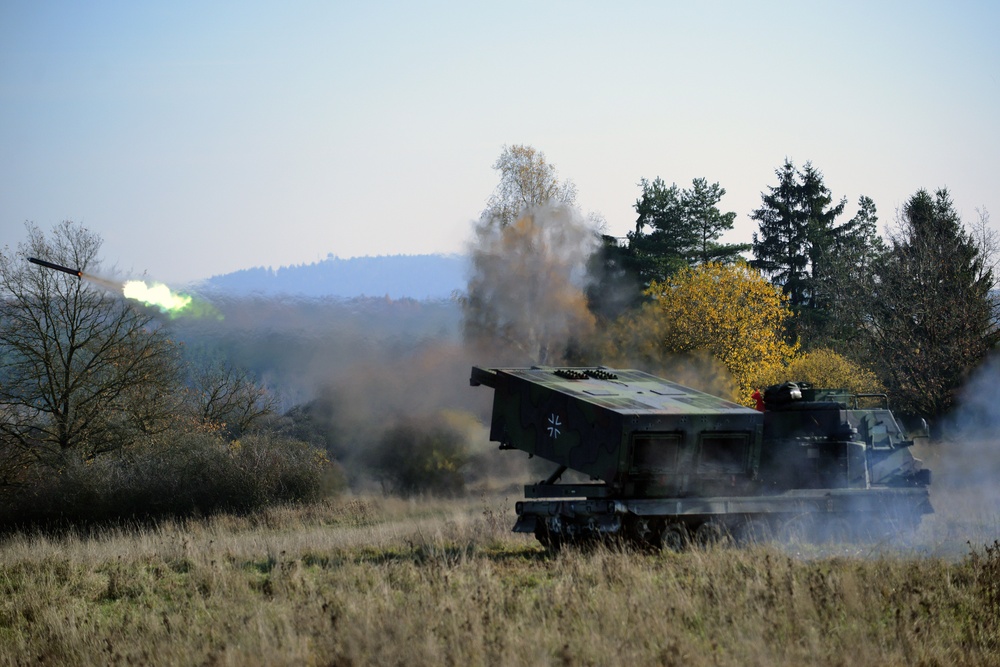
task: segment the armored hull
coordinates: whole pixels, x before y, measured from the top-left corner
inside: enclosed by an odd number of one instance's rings
[[[889,410],[863,410],[834,399],[794,385],[771,389],[766,411],[754,410],[636,370],[543,367],[490,369],[473,367],[470,383],[494,388],[490,438],[504,449],[518,449],[557,465],[549,479],[525,487],[526,500],[518,503],[515,531],[534,533],[545,545],[615,534],[648,543],[677,547],[690,541],[709,542],[726,536],[745,541],[776,533],[808,539],[851,538],[882,534],[890,528],[912,529],[931,510],[927,489],[929,474],[911,454]],[[567,469],[588,475],[590,483],[559,483]]]

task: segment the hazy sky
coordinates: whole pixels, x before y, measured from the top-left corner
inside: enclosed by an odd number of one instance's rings
[[[604,215],[610,234],[623,235],[633,227],[639,179],[656,177],[685,186],[699,176],[728,189],[721,207],[737,212],[737,230],[725,240],[747,241],[757,226],[748,219],[785,157],[820,168],[835,197],[847,196],[850,216],[861,193],[874,198],[883,224],[916,189],[947,186],[967,223],[984,207],[1000,225],[1000,3],[992,2],[421,2],[63,2],[0,0],[0,246],[17,246],[28,219],[47,229],[62,219],[81,220],[103,237],[105,263],[159,280],[182,282],[249,267],[308,263],[336,256],[462,252],[498,177],[491,167],[505,144],[532,144],[578,187],[581,208]]]

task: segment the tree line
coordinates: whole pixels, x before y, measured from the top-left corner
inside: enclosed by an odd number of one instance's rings
[[[624,239],[597,232],[584,277],[571,265],[561,267],[565,279],[562,287],[552,280],[553,264],[558,264],[559,250],[523,238],[516,246],[510,240],[534,230],[560,225],[552,207],[575,210],[575,187],[560,180],[542,153],[529,146],[507,146],[495,165],[501,183],[480,217],[479,227],[503,239],[486,252],[480,246],[472,250],[475,271],[464,304],[467,336],[491,345],[546,339],[537,324],[550,319],[554,304],[573,304],[572,290],[582,291],[586,297],[586,313],[575,306],[572,331],[548,329],[548,340],[534,346],[532,362],[636,363],[656,371],[689,375],[706,389],[749,403],[751,391],[766,383],[793,379],[860,390],[885,390],[902,413],[937,419],[954,409],[957,391],[1000,340],[1000,306],[996,278],[997,242],[985,210],[970,224],[963,224],[947,189],[918,189],[900,209],[882,237],[875,203],[870,197],[859,195],[856,214],[845,220],[846,197],[835,198],[812,162],[798,168],[789,158],[775,172],[776,181],[761,193],[761,203],[748,217],[758,225],[751,244],[723,243],[722,236],[733,229],[736,213],[720,207],[727,190],[705,178],[694,178],[690,187],[668,184],[660,177],[639,180],[635,227]],[[515,308],[502,306],[482,281],[485,267],[506,262],[512,273],[539,287],[545,298],[529,295]],[[499,260],[495,247],[507,247],[510,256]]]

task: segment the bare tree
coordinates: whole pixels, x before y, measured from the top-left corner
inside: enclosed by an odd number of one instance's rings
[[[505,350],[534,363],[557,363],[562,362],[568,349],[588,336],[596,323],[589,311],[584,286],[587,260],[597,248],[599,238],[588,222],[572,209],[564,206],[543,206],[525,212],[513,223],[502,227],[496,219],[482,219],[476,230],[476,242],[471,251],[472,271],[465,296],[462,301],[464,334],[467,341],[492,347],[495,354]]]
[[[985,208],[976,208],[977,218],[970,226],[970,233],[982,259],[977,278],[982,279],[988,276],[1000,279],[1000,272],[998,268],[1000,264],[1000,236],[994,228],[990,226],[990,214]],[[988,297],[993,313],[993,321],[1000,325],[1000,291],[995,287],[989,291]]]
[[[969,225],[969,232],[972,240],[978,249],[979,255],[982,259],[982,263],[978,277],[982,277],[988,273],[998,276],[997,268],[1000,263],[1000,236],[990,224],[990,213],[984,208],[976,208],[978,218]]]
[[[505,146],[492,168],[500,172],[500,181],[481,216],[484,221],[497,220],[502,229],[517,220],[523,212],[544,205],[559,204],[574,207],[576,196],[576,186],[570,181],[560,181],[556,175],[555,167],[545,159],[545,154],[528,145]]]
[[[189,401],[197,419],[203,423],[219,428],[230,437],[237,438],[277,410],[278,404],[277,398],[255,379],[250,371],[236,367],[224,361],[218,361],[198,368],[189,383]]]
[[[86,459],[124,446],[137,437],[167,429],[176,407],[177,373],[177,351],[148,312],[139,309],[108,288],[111,283],[72,276],[27,263],[27,257],[35,257],[93,274],[99,271],[101,238],[78,223],[66,221],[55,226],[48,237],[32,223],[26,224],[28,238],[14,253],[5,248],[0,259],[0,445],[7,453],[15,449],[49,465],[59,465],[71,455]]]
[[[588,310],[584,288],[588,258],[598,249],[600,216],[583,217],[575,207],[576,188],[570,181],[560,182],[552,165],[546,161],[544,154],[529,145],[506,146],[493,166],[500,173],[500,181],[475,227],[476,237],[470,250],[472,270],[466,293],[462,298],[464,335],[467,341],[488,346],[496,354],[502,349],[520,358],[528,358],[534,363],[551,363],[564,357],[568,346],[588,334],[595,320]]]

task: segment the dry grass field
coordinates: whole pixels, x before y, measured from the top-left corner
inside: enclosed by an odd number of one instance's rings
[[[997,516],[970,514],[960,497],[939,500],[939,513],[927,518],[911,545],[826,546],[792,545],[648,553],[608,546],[546,554],[532,539],[511,534],[513,500],[493,496],[454,501],[346,498],[314,506],[278,508],[248,517],[223,516],[148,527],[109,529],[90,535],[12,535],[0,542],[0,664],[153,665],[909,665],[1000,664],[1000,552]]]

